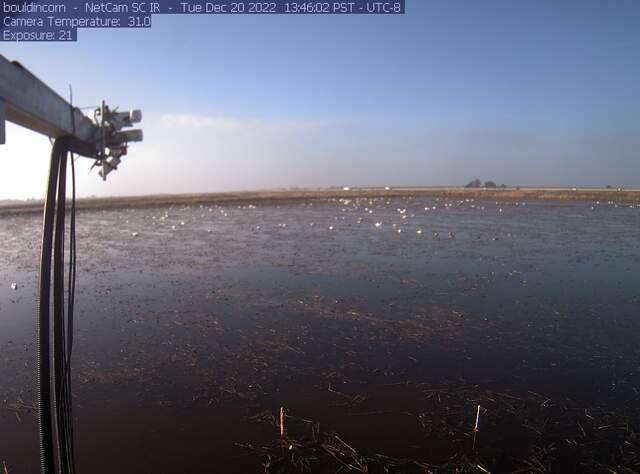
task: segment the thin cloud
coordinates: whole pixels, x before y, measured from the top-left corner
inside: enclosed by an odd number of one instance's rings
[[[168,113],[161,116],[160,121],[161,125],[168,127],[177,127],[183,129],[204,130],[222,133],[244,132],[249,131],[271,133],[287,133],[321,128],[329,126],[330,122],[319,120],[289,120],[273,119],[269,120],[263,119],[249,119],[225,116]]]

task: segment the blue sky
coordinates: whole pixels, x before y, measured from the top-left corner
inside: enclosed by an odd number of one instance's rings
[[[461,185],[476,177],[517,185],[607,185],[640,186],[640,3],[634,0],[576,1],[509,0],[457,1],[408,0],[405,16],[155,16],[151,30],[80,30],[78,44],[0,44],[1,54],[19,61],[65,96],[72,82],[77,105],[93,105],[104,97],[110,104],[143,109],[145,142],[134,146],[121,168],[107,183],[81,172],[80,187],[82,195],[100,195],[218,191],[306,186],[357,185]],[[8,164],[0,175],[0,198],[41,197],[44,189],[48,140],[12,126],[0,155]]]

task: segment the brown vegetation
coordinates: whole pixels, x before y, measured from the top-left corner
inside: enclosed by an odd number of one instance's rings
[[[416,187],[380,188],[344,188],[301,189],[268,191],[159,195],[78,199],[79,209],[91,209],[137,207],[177,204],[187,205],[196,204],[231,204],[252,201],[281,201],[336,198],[424,196],[441,197],[457,199],[528,200],[591,200],[626,202],[640,202],[640,189],[582,188],[538,188],[534,187],[516,188]],[[41,212],[42,201],[27,201],[23,203],[0,206],[0,215],[5,214],[32,212]]]

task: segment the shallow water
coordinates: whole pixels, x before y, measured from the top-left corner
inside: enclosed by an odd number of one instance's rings
[[[278,428],[269,422],[284,405],[290,441],[310,437],[302,419],[320,422],[322,432],[335,433],[369,461],[371,472],[385,472],[378,454],[440,467],[445,472],[480,464],[493,472],[541,469],[594,472],[640,468],[639,366],[640,352],[640,205],[584,202],[507,202],[415,198],[331,200],[236,206],[181,206],[80,212],[78,216],[78,284],[73,376],[78,472],[260,472],[271,455],[273,472],[295,472],[279,444]],[[0,217],[0,461],[6,460],[12,474],[38,470],[37,428],[34,412],[23,407],[34,405],[35,309],[40,216]],[[321,459],[310,462],[314,472],[334,472],[341,466]],[[476,449],[471,447],[477,404],[483,405]],[[408,467],[387,467],[392,472],[414,472]]]

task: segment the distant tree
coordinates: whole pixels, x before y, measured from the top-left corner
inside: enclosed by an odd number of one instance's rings
[[[493,181],[487,181],[484,183],[484,187],[487,188],[497,188],[497,186],[495,182]]]
[[[499,186],[503,189],[506,189],[507,187],[507,185],[506,184],[502,184]]]
[[[606,189],[612,189],[612,185],[608,185],[607,184]]]
[[[472,181],[471,181],[464,187],[469,188],[479,188],[483,185],[482,184],[481,180],[476,178]]]

